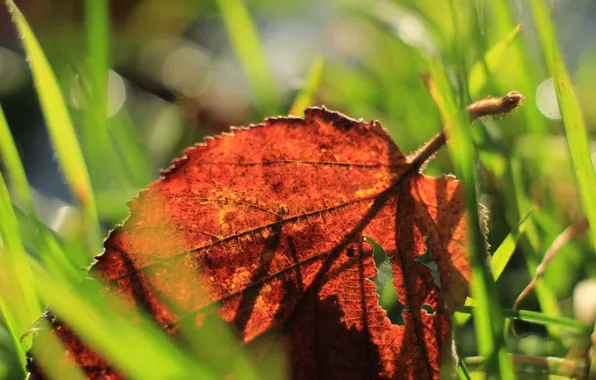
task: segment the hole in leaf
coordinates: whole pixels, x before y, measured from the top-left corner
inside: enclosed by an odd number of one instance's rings
[[[435,311],[432,306],[427,304],[423,304],[421,307],[421,309],[427,312],[427,313],[432,315],[435,314]]]
[[[364,241],[371,245],[373,249],[373,257],[377,270],[377,275],[370,279],[376,284],[376,291],[379,296],[379,304],[387,313],[388,317],[392,323],[401,326],[405,325],[402,313],[409,308],[408,306],[402,305],[397,298],[398,294],[393,284],[393,280],[392,267],[390,261],[391,257],[387,255],[382,246],[369,237],[363,237]]]
[[[428,239],[425,235],[424,239],[425,243],[425,252],[420,256],[414,259],[414,261],[421,263],[428,267],[431,271],[431,276],[432,274],[434,280],[434,284],[441,290],[441,280],[439,271],[438,266],[431,256],[430,247],[427,241]]]

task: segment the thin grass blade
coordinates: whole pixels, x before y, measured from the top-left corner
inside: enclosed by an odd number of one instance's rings
[[[243,68],[254,93],[256,103],[259,110],[264,116],[275,115],[280,111],[278,99],[279,95],[266,58],[265,52],[260,42],[255,24],[248,10],[245,2],[241,0],[217,0],[218,5],[236,54]]]
[[[324,68],[324,59],[319,56],[313,62],[310,67],[305,85],[296,97],[290,109],[289,115],[300,117],[304,117],[304,110],[308,107],[312,105],[317,91],[318,91],[323,76]]]
[[[590,225],[590,237],[594,248],[596,249],[596,177],[591,159],[591,154],[586,126],[574,92],[557,43],[557,37],[552,20],[551,11],[543,0],[532,0],[531,5],[535,25],[549,74],[553,79],[558,103],[566,133],[569,150],[577,184],[580,199]]]
[[[85,215],[86,229],[89,235],[89,246],[98,249],[100,240],[98,218],[93,191],[87,169],[64,98],[62,94],[55,76],[32,30],[13,0],[5,0],[21,38],[24,48],[27,53],[35,87],[37,91],[42,110],[48,129],[51,141],[56,151],[58,160],[63,170],[67,181],[74,196],[78,201],[83,209]]]
[[[6,120],[3,110],[0,105],[0,155],[7,170],[8,179],[12,189],[14,189],[14,194],[16,199],[23,208],[31,215],[35,215],[35,211],[33,203],[33,198],[21,160],[15,143]]]
[[[470,95],[474,98],[478,96],[480,92],[486,85],[489,73],[497,72],[500,66],[504,54],[516,37],[521,29],[521,24],[515,27],[512,31],[486,53],[482,60],[476,63],[471,69],[468,79],[469,91]]]

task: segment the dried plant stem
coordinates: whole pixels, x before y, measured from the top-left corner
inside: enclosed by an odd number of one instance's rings
[[[548,265],[566,243],[567,243],[588,230],[589,224],[588,219],[584,218],[583,220],[576,224],[569,226],[559,235],[555,239],[551,245],[547,250],[541,262],[536,269],[536,273],[530,282],[520,294],[511,309],[516,310],[521,301],[533,290],[538,280],[544,273]],[[513,322],[511,328],[512,334],[517,337],[520,337]]]
[[[553,242],[546,252],[541,262],[536,269],[536,274],[524,290],[519,295],[512,308],[516,310],[519,304],[533,289],[537,281],[544,273],[548,265],[565,244],[579,236],[588,229],[589,225],[587,218],[584,218],[581,222],[567,227]]]
[[[523,101],[523,95],[517,91],[512,91],[503,96],[494,98],[490,97],[474,102],[467,107],[468,114],[470,122],[472,122],[479,118],[491,116],[497,116],[506,115],[521,105]],[[445,145],[447,139],[447,135],[444,128],[441,132],[436,135],[413,156],[411,163],[413,167],[422,167],[441,147]],[[428,87],[430,84],[430,77],[422,77]]]

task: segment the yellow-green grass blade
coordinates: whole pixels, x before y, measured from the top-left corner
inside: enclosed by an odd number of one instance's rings
[[[517,246],[518,240],[525,231],[528,224],[526,223],[531,215],[531,211],[524,216],[520,222],[506,237],[499,246],[493,255],[491,261],[491,271],[494,278],[497,279],[501,276],[507,264],[511,258]]]
[[[529,219],[530,213],[528,213],[520,222],[505,238],[501,243],[493,255],[491,261],[491,267],[490,267],[494,280],[498,279],[503,272],[507,264],[513,255],[517,246],[517,243],[519,239],[525,231],[527,225],[526,223]],[[470,314],[464,314],[457,311],[454,315],[454,321],[459,325],[465,324],[471,316]],[[467,298],[465,305],[468,306],[475,306],[475,301],[471,298]]]
[[[557,39],[550,11],[546,3],[540,0],[531,0],[534,22],[535,26],[549,73],[553,79],[558,103],[567,136],[567,140],[583,211],[585,212],[590,224],[590,237],[594,248],[596,248],[596,177],[592,163],[588,137],[582,113],[577,101],[557,43]]]
[[[289,115],[300,117],[304,117],[304,110],[308,107],[312,105],[317,91],[318,91],[323,75],[324,69],[324,59],[319,56],[313,62],[311,66],[304,86],[295,99],[290,109]]]
[[[1,106],[0,107],[0,155],[3,165],[6,169],[10,186],[14,191],[14,195],[20,206],[33,216],[35,213],[32,194],[27,179],[23,165],[19,156],[18,151]]]
[[[486,86],[488,79],[488,74],[498,72],[500,67],[502,67],[501,60],[504,54],[516,37],[521,28],[521,24],[518,25],[500,41],[487,52],[482,60],[478,62],[471,68],[468,79],[469,93],[473,98],[477,97],[482,89]]]
[[[265,116],[269,116],[276,115],[279,111],[278,99],[279,95],[276,89],[275,83],[268,65],[265,52],[260,42],[256,27],[247,8],[245,1],[241,0],[217,0],[220,11],[234,49],[239,60],[243,68],[254,93],[255,101],[260,112]]]
[[[21,241],[21,234],[18,228],[18,222],[11,203],[5,181],[0,172],[0,259],[0,306],[2,310],[22,364],[24,364],[25,353],[27,348],[19,339],[42,312],[40,302],[34,288],[31,286],[33,278],[28,258]]]
[[[449,138],[447,145],[452,158],[457,176],[462,181],[468,209],[469,243],[470,260],[472,269],[471,291],[477,305],[474,311],[478,347],[481,354],[489,359],[489,366],[487,370],[491,378],[508,378],[513,376],[512,368],[506,357],[506,350],[504,344],[503,318],[497,301],[496,286],[486,262],[487,254],[482,230],[479,221],[479,211],[476,190],[474,149],[471,141],[469,127],[464,112],[458,110],[453,101],[447,96],[449,85],[443,66],[437,62],[432,62],[431,81],[428,82],[429,91],[439,110],[444,128]]]
[[[27,54],[34,82],[52,143],[56,151],[58,160],[62,168],[67,181],[73,194],[80,204],[84,211],[89,237],[90,247],[97,248],[100,240],[97,213],[93,191],[86,166],[65,101],[51,67],[29,25],[23,15],[12,0],[6,0],[7,5],[21,38],[25,50]]]
[[[57,236],[46,226],[40,221],[34,207],[32,194],[27,180],[26,175],[15,144],[5,119],[2,109],[0,107],[0,155],[7,170],[8,177],[14,190],[14,194],[19,204],[26,212],[13,208],[17,222],[18,229],[23,237],[22,242],[24,249],[37,254],[41,257],[44,262],[54,261],[61,264],[61,271],[65,273],[70,273],[72,278],[81,277],[75,274],[81,270],[76,270],[68,260],[56,240]]]

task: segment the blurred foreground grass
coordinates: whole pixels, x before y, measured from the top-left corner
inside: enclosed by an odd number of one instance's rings
[[[83,299],[67,292],[84,278],[83,270],[100,251],[101,238],[126,216],[126,201],[149,183],[185,146],[233,125],[246,125],[269,116],[300,112],[294,105],[323,104],[353,117],[381,120],[404,153],[416,149],[444,126],[453,130],[452,143],[426,169],[430,176],[454,172],[464,181],[471,211],[479,200],[490,210],[490,253],[495,253],[492,273],[483,267],[484,247],[476,217],[469,220],[477,232],[472,247],[474,268],[474,323],[456,314],[458,351],[462,358],[481,355],[487,358],[472,374],[488,373],[493,378],[529,377],[532,369],[510,364],[510,354],[560,357],[585,344],[589,329],[573,318],[572,291],[579,280],[596,277],[593,237],[568,243],[522,308],[541,311],[521,313],[520,318],[539,324],[523,324],[523,339],[512,338],[504,319],[517,315],[508,309],[534,272],[546,248],[565,227],[586,215],[593,222],[596,213],[590,148],[596,117],[590,106],[595,87],[586,84],[596,73],[594,54],[588,50],[573,73],[567,73],[558,48],[549,6],[541,0],[512,4],[499,0],[432,1],[334,1],[296,3],[287,1],[141,1],[122,4],[88,0],[81,10],[23,7],[24,17],[11,0],[7,2],[29,61],[31,76],[20,85],[35,89],[55,155],[64,177],[48,179],[68,184],[67,203],[53,199],[28,184],[24,165],[35,152],[21,152],[10,134],[37,133],[24,105],[6,108],[9,123],[0,113],[0,153],[4,170],[0,188],[0,303],[3,323],[0,332],[0,378],[23,378],[30,339],[19,340],[49,303],[85,338],[97,345],[118,366],[138,378],[190,377],[218,378],[232,367],[239,379],[280,378],[283,368],[280,357],[271,359],[276,365],[255,365],[244,351],[228,359],[207,356],[199,363],[148,323],[134,326],[93,298]],[[526,96],[525,107],[504,120],[485,120],[468,127],[460,112],[473,100],[489,94],[503,94],[516,89]],[[214,319],[195,341],[198,351],[208,353],[235,342],[226,327]],[[389,287],[379,289],[382,303],[391,316],[398,307]],[[0,88],[0,102],[13,104],[19,90]],[[426,89],[419,73],[429,73],[436,86],[435,93]],[[15,54],[5,49],[0,52],[14,58]],[[467,377],[462,363],[459,376]],[[578,91],[576,100],[571,83]]]

